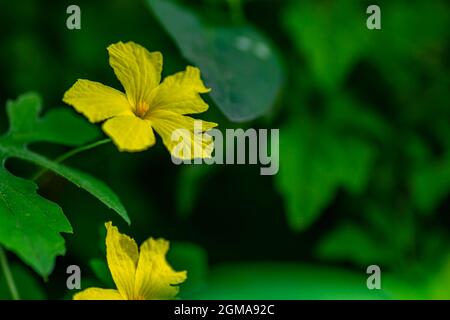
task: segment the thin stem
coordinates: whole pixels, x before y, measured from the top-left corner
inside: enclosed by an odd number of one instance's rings
[[[100,140],[87,145],[76,148],[65,153],[60,156],[54,160],[54,162],[59,163],[60,163],[80,153],[94,148],[101,145],[111,142],[111,139],[107,138],[107,139]],[[38,179],[48,171],[48,169],[44,168],[43,168],[34,175],[32,179],[34,181],[38,180]]]
[[[2,247],[0,245],[0,265],[3,270],[3,273],[10,292],[13,300],[20,300],[20,297],[18,291],[11,273],[7,258],[5,253]]]

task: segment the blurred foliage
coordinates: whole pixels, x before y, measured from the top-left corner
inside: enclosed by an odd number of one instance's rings
[[[140,154],[118,153],[114,146],[104,146],[67,161],[67,165],[86,171],[110,185],[125,205],[132,223],[130,228],[117,218],[114,222],[140,242],[150,236],[170,239],[173,246],[168,260],[179,270],[188,269],[190,279],[181,289],[181,298],[302,298],[335,299],[449,298],[450,158],[450,6],[446,0],[421,1],[391,0],[380,1],[382,30],[368,30],[366,8],[371,2],[363,0],[206,0],[78,1],[82,14],[82,30],[65,29],[67,1],[27,1],[0,4],[2,77],[0,81],[0,101],[6,101],[30,90],[40,92],[51,112],[60,112],[62,94],[78,78],[89,78],[119,88],[107,65],[106,46],[113,42],[131,40],[164,54],[165,72],[170,74],[192,64],[200,67],[206,83],[210,87],[208,119],[218,123],[220,128],[280,128],[280,173],[274,177],[260,176],[258,166],[175,166],[160,144]],[[71,298],[65,287],[65,268],[71,264],[81,265],[84,285],[108,286],[111,281],[104,258],[103,223],[111,218],[110,211],[57,176],[48,175],[40,184],[39,193],[62,207],[75,233],[66,236],[66,255],[58,260],[54,271],[46,284],[30,272],[11,254],[20,291],[30,292],[29,298]],[[378,264],[382,271],[382,291],[369,291],[366,287],[366,266]],[[68,149],[46,143],[36,143],[32,148],[52,159]],[[12,173],[35,170],[14,159],[7,163]],[[87,130],[62,129],[54,119],[51,128],[82,139],[78,134]],[[7,129],[7,113],[1,112],[0,129]],[[0,277],[0,298],[7,298],[3,283]]]

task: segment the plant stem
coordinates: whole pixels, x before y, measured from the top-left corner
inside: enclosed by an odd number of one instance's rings
[[[18,291],[11,273],[6,254],[2,247],[0,245],[0,265],[3,270],[3,273],[10,292],[13,300],[20,300],[20,297]]]
[[[81,146],[72,150],[69,151],[63,154],[54,160],[54,162],[59,163],[60,163],[80,153],[94,148],[101,145],[111,142],[111,139],[107,138],[107,139],[100,140],[87,145]],[[34,181],[38,180],[38,179],[48,171],[48,169],[43,168],[34,175],[32,179]]]

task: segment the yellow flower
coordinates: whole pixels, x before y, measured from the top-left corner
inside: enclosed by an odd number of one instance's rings
[[[139,251],[135,241],[126,235],[120,233],[116,227],[112,226],[111,222],[105,223],[107,230],[106,243],[107,259],[108,265],[118,290],[109,289],[89,288],[76,294],[73,300],[154,300],[171,299],[175,298],[178,293],[179,289],[176,285],[180,284],[186,280],[187,276],[186,271],[180,272],[174,271],[167,262],[165,256],[169,249],[169,242],[162,239],[156,239],[150,238],[143,243]]]
[[[171,154],[182,159],[194,159],[194,147],[201,152],[201,158],[210,157],[213,150],[212,137],[204,133],[218,124],[194,119],[184,115],[200,113],[208,110],[208,105],[200,98],[200,93],[206,93],[211,90],[205,87],[200,77],[200,69],[188,66],[186,70],[167,77],[161,83],[161,75],[163,60],[161,52],[149,52],[143,47],[133,42],[119,42],[111,45],[107,48],[109,55],[109,62],[115,73],[125,90],[125,94],[115,89],[93,81],[80,79],[65,93],[63,101],[72,106],[79,112],[83,114],[93,123],[104,121],[103,129],[106,134],[110,136],[120,151],[136,152],[145,150],[155,144],[155,137],[153,129],[160,135],[165,145]],[[184,129],[188,134],[180,135],[183,141],[172,141],[172,133],[177,129]],[[201,130],[194,130],[194,122],[200,121]],[[183,148],[189,148],[190,152],[182,152]]]

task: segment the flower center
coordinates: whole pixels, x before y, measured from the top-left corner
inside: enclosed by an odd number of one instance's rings
[[[143,101],[139,101],[136,106],[135,113],[137,117],[143,118],[149,109],[149,105],[147,102]]]

